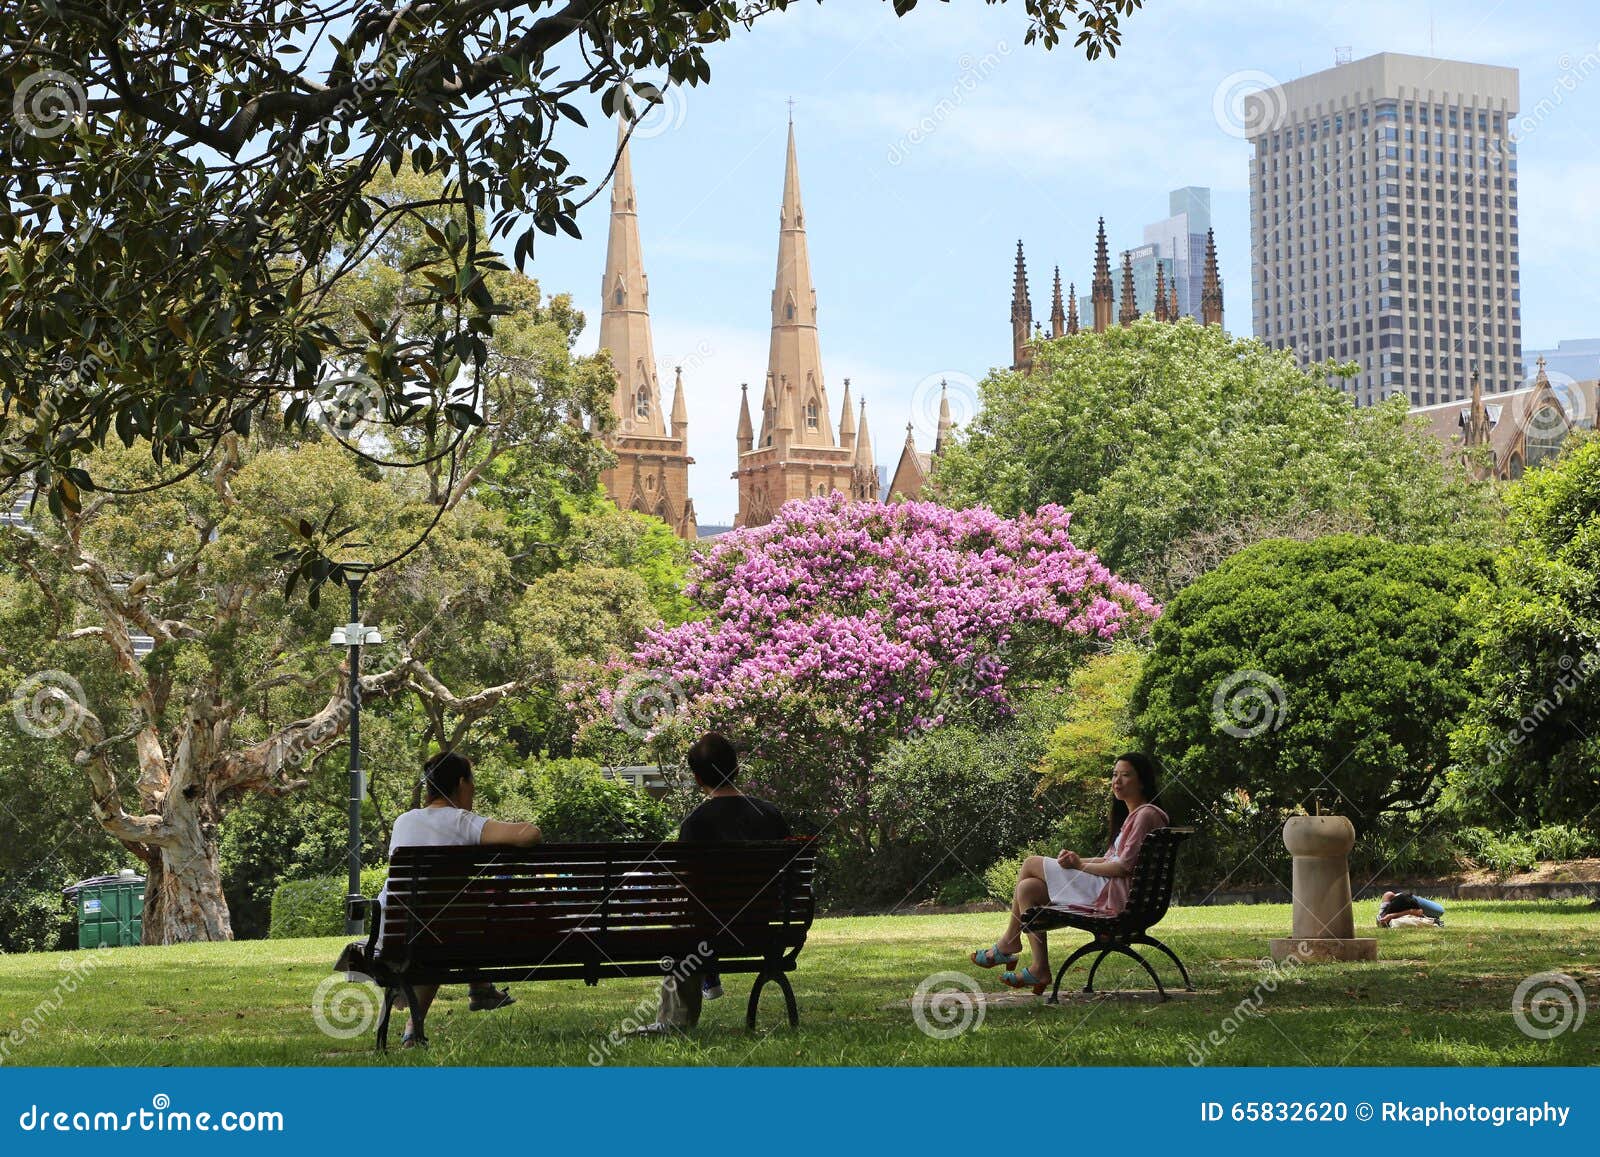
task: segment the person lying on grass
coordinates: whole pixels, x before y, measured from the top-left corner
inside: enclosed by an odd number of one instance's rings
[[[1000,983],[1012,989],[1031,988],[1036,995],[1043,993],[1052,978],[1046,937],[1030,932],[1031,960],[1018,971],[1023,914],[1031,908],[1045,906],[1076,909],[1099,915],[1115,915],[1127,902],[1129,883],[1145,838],[1151,830],[1167,826],[1169,816],[1153,802],[1158,790],[1154,760],[1141,752],[1118,755],[1111,775],[1110,844],[1103,856],[1087,858],[1064,848],[1057,857],[1029,856],[1020,868],[1007,928],[992,947],[976,950],[968,957],[982,968],[1007,966]]]
[[[400,847],[481,845],[523,847],[539,842],[541,834],[536,824],[495,821],[472,812],[475,791],[470,760],[456,752],[442,752],[429,759],[424,768],[425,801],[398,816],[393,825],[389,847],[390,857]],[[469,985],[469,1011],[482,1011],[504,1007],[515,1002],[507,989],[497,989],[486,981]],[[424,1017],[437,993],[438,985],[417,986],[414,991]],[[414,1047],[418,1042],[414,1034],[414,1018],[409,1014],[401,1047]],[[387,882],[381,900],[387,905]]]

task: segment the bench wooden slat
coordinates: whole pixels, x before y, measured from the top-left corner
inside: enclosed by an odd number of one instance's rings
[[[814,916],[815,839],[797,839],[743,844],[633,843],[535,846],[527,849],[468,847],[400,848],[392,856],[383,919],[375,922],[362,961],[386,987],[477,979],[581,979],[592,984],[602,977],[662,975],[661,960],[683,960],[709,945],[724,971],[758,973],[757,988],[770,978],[783,989],[792,1024],[798,1017],[785,972],[792,971]],[[380,1048],[387,1029],[387,1017],[380,1021]]]

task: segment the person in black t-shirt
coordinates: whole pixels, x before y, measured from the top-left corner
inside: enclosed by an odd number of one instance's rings
[[[679,834],[680,841],[718,843],[783,839],[792,835],[789,824],[779,809],[770,802],[742,793],[736,785],[738,757],[730,740],[713,731],[701,737],[690,748],[685,759],[700,789],[707,797],[682,823]],[[657,1021],[638,1031],[645,1034],[657,1034],[696,1026],[704,998],[722,996],[715,957],[704,963],[695,975],[680,977],[674,971],[663,980]]]

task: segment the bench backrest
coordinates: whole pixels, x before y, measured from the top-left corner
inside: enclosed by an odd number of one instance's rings
[[[379,953],[388,958],[407,956],[439,963],[572,964],[644,962],[695,954],[703,941],[725,959],[765,959],[802,945],[814,915],[813,888],[816,848],[813,838],[731,844],[665,842],[550,844],[524,849],[481,847],[399,848],[391,859]]]
[[[1151,830],[1142,842],[1130,885],[1127,902],[1119,916],[1125,925],[1142,931],[1160,921],[1170,906],[1174,888],[1177,853],[1182,841],[1192,834],[1194,829],[1168,826]]]

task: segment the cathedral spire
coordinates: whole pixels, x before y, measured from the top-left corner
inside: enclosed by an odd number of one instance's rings
[[[1124,326],[1130,325],[1140,317],[1135,296],[1134,281],[1130,251],[1124,251],[1122,266],[1122,291],[1118,323]]]
[[[599,339],[600,348],[609,350],[616,378],[613,405],[625,435],[666,436],[648,309],[648,281],[644,271],[627,134],[628,122],[619,116],[618,131],[619,153],[613,182],[609,233],[602,289],[602,308]]]
[[[844,390],[839,427],[839,444],[842,449],[853,451],[856,437],[856,423],[852,407],[850,379],[844,378]]]
[[[1065,317],[1063,305],[1059,266],[1054,269],[1052,308],[1050,319],[1051,325],[1051,338],[1057,338],[1063,336],[1065,329]]]
[[[748,402],[748,383],[741,383],[741,393],[740,410],[736,435],[738,449],[739,453],[746,453],[751,451],[753,447],[753,431]]]
[[[953,426],[946,382],[941,378],[941,388],[937,430],[933,454],[937,456],[942,454]]]
[[[1028,291],[1026,268],[1022,241],[1018,239],[1015,263],[1013,294],[1011,306],[1011,319],[1013,331],[1013,369],[1024,369],[1029,361],[1028,346],[1031,340],[1032,322],[1032,309]]]
[[[1076,335],[1079,331],[1079,321],[1075,283],[1069,283],[1068,296],[1068,311],[1066,332],[1070,335]]]
[[[860,413],[854,459],[856,467],[870,467],[875,473],[876,467],[873,455],[866,411],[866,404],[863,398],[860,403]]]
[[[1156,265],[1156,281],[1154,297],[1153,315],[1155,320],[1164,322],[1170,320],[1168,316],[1163,268],[1157,258]]]
[[[1104,220],[1101,216],[1098,225],[1093,280],[1091,290],[1093,310],[1093,327],[1095,332],[1103,332],[1111,325],[1113,310],[1113,290]]]
[[[1204,325],[1223,325],[1223,304],[1222,285],[1218,271],[1213,229],[1208,228],[1204,260],[1203,284],[1201,300],[1201,320]]]
[[[673,437],[681,439],[686,438],[687,422],[686,402],[682,377],[681,366],[675,366],[675,383],[674,396],[671,414],[671,431]]]
[[[1169,321],[1176,322],[1180,320],[1182,316],[1179,309],[1176,272],[1168,281],[1169,293],[1167,313]]]
[[[800,189],[794,128],[791,120],[788,132],[777,266],[772,301],[772,323],[768,370],[778,383],[779,429],[786,424],[792,431],[789,446],[836,447],[823,377],[816,317],[816,297],[812,281]]]

